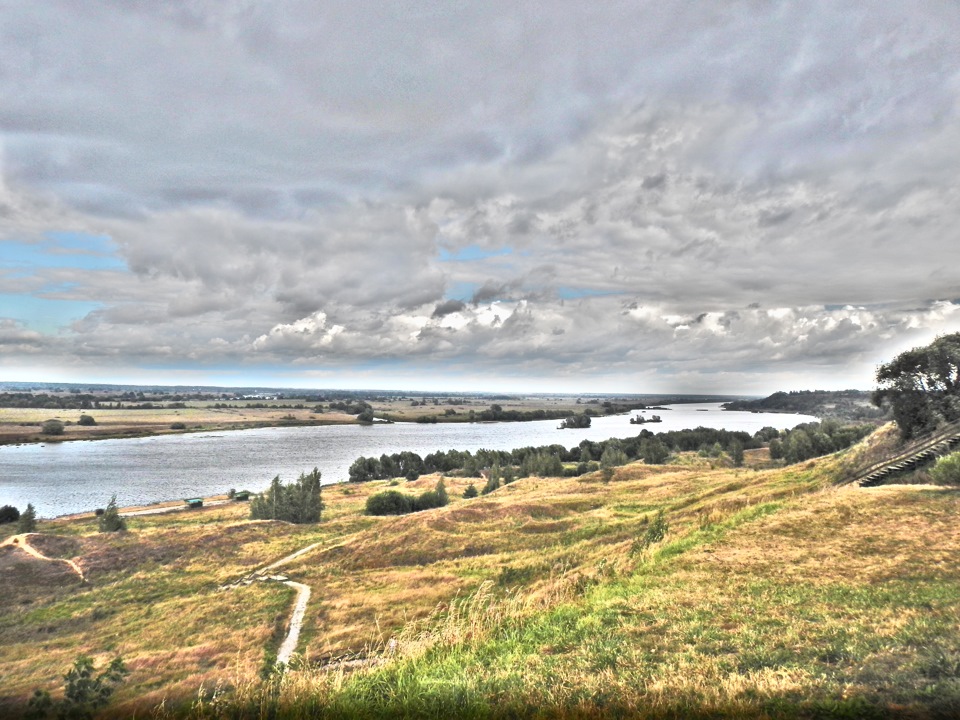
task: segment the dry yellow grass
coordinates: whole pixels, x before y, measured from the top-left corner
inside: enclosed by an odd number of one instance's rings
[[[80,544],[75,558],[90,578],[90,586],[63,585],[23,559],[0,558],[21,593],[3,603],[0,624],[1,701],[12,707],[37,686],[55,690],[60,676],[80,651],[103,661],[121,653],[134,673],[118,693],[116,712],[142,711],[164,700],[169,708],[193,699],[198,713],[217,714],[205,697],[197,704],[197,688],[231,688],[259,703],[257,674],[266,651],[278,645],[294,594],[283,585],[262,583],[224,592],[218,586],[315,542],[318,548],[281,569],[313,590],[299,651],[314,669],[341,657],[381,655],[392,638],[400,640],[396,658],[382,668],[351,675],[316,669],[292,674],[270,702],[369,702],[364,683],[405,683],[388,696],[401,703],[415,689],[459,687],[466,697],[514,697],[573,714],[596,715],[601,696],[625,711],[672,712],[678,708],[742,708],[744,713],[810,697],[843,703],[845,694],[920,707],[918,684],[934,661],[921,644],[936,636],[941,655],[960,658],[960,536],[954,523],[960,500],[956,490],[891,486],[872,490],[831,487],[844,458],[825,458],[782,469],[764,469],[760,454],[748,469],[710,468],[708,460],[690,456],[675,465],[652,467],[638,463],[617,469],[609,483],[599,474],[563,479],[525,478],[477,500],[460,498],[471,479],[446,478],[450,506],[401,517],[374,518],[361,514],[366,498],[388,483],[325,487],[324,521],[314,527],[248,521],[241,503],[192,512],[132,519],[126,536],[99,535],[91,518],[43,523],[41,531],[72,536]],[[661,509],[670,527],[666,539],[647,548],[640,542]],[[396,487],[415,494],[434,487],[435,475]]]

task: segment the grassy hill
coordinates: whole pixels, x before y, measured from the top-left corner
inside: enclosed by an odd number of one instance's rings
[[[366,497],[387,483],[327,487],[325,519],[316,527],[249,521],[242,503],[194,512],[131,518],[129,534],[99,535],[94,519],[42,523],[36,543],[48,556],[71,557],[84,569],[86,584],[63,564],[37,560],[12,547],[0,548],[0,570],[9,589],[0,600],[0,714],[17,714],[34,688],[62,689],[62,675],[80,651],[102,665],[120,653],[132,671],[107,710],[116,717],[466,717],[956,717],[960,710],[960,490],[925,486],[888,486],[868,490],[834,484],[877,443],[870,439],[849,452],[784,468],[770,468],[764,451],[749,451],[744,469],[690,454],[665,466],[625,465],[606,483],[601,473],[568,479],[526,478],[477,499],[458,499],[469,480],[447,478],[450,506],[402,517],[376,518],[361,514]],[[274,581],[220,589],[258,567],[313,543],[321,544],[282,569],[283,574],[313,588],[297,659],[287,673],[261,680],[265,658],[278,649],[295,592]],[[435,475],[408,484],[420,492],[433,486]]]

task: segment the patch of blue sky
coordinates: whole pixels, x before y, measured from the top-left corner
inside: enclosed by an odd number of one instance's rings
[[[479,283],[463,281],[458,281],[451,284],[448,288],[446,294],[446,299],[459,300],[465,302],[471,301],[475,293],[479,287]]]
[[[13,294],[0,294],[0,317],[13,319],[21,323],[29,329],[48,334],[54,333],[102,306],[100,303],[88,301],[78,301],[42,298],[31,295]]]
[[[15,240],[0,241],[0,268],[15,271],[19,274],[42,268],[66,268],[88,270],[119,270],[126,269],[126,263],[116,255],[116,247],[111,238],[81,233],[80,232],[46,232],[44,241],[31,243]]]
[[[619,293],[616,291],[608,291],[585,288],[559,287],[556,292],[560,298],[566,300],[578,299],[588,297],[595,297],[615,295]]]
[[[482,260],[494,257],[509,255],[513,252],[512,248],[506,247],[495,250],[485,250],[475,245],[470,245],[454,253],[451,252],[442,247],[439,249],[441,262],[466,262]]]

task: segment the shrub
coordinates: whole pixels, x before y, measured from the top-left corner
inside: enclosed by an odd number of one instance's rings
[[[475,485],[471,483],[464,491],[463,498],[468,499],[477,497],[479,493]]]
[[[930,473],[931,480],[936,484],[951,485],[960,485],[960,452],[955,452],[948,455],[938,458]]]
[[[642,537],[636,539],[633,543],[631,549],[631,554],[636,554],[645,550],[654,544],[661,541],[667,534],[669,527],[664,517],[663,510],[660,510],[657,514],[652,522],[648,524]]]
[[[78,421],[78,425],[83,426],[94,426],[97,424],[95,420],[92,416],[86,414],[82,414]]]
[[[24,512],[19,517],[17,529],[19,533],[28,533],[35,532],[37,524],[35,509],[29,502]]]
[[[174,422],[170,425],[170,429],[175,430],[185,430],[187,425],[183,422]]]
[[[399,515],[446,506],[449,500],[442,477],[433,490],[426,491],[415,497],[393,490],[387,490],[369,497],[366,503],[366,512],[370,515]]]
[[[98,523],[100,532],[117,532],[126,530],[126,524],[124,519],[120,516],[116,502],[116,497],[114,494],[107,505],[102,515],[100,515]]]
[[[51,419],[46,421],[42,424],[41,433],[47,435],[60,435],[64,434],[64,423],[59,420]]]
[[[320,471],[316,468],[311,472],[306,474],[302,473],[295,482],[288,484],[281,483],[277,475],[266,492],[254,496],[251,500],[251,518],[280,520],[298,524],[315,523],[320,520],[323,507],[321,495]]]
[[[15,522],[19,520],[21,513],[15,506],[5,505],[0,508],[0,524]]]
[[[73,666],[64,676],[64,698],[55,704],[47,691],[36,690],[28,703],[28,718],[46,718],[55,708],[57,718],[82,719],[92,718],[97,714],[97,710],[107,705],[115,689],[129,673],[122,659],[118,656],[102,671],[95,674],[96,669],[91,658],[80,654],[76,659]]]
[[[387,490],[368,497],[366,504],[366,513],[369,515],[400,515],[409,513],[414,510],[414,497],[395,490]]]

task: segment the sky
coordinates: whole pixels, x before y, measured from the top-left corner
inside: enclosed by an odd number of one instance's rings
[[[567,392],[696,392],[766,394],[777,390],[871,388],[877,363],[960,327],[960,6],[951,2],[737,2],[418,2],[203,0],[0,1],[0,380]]]

